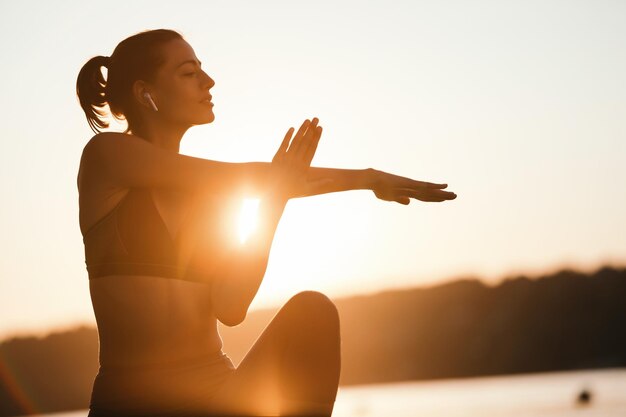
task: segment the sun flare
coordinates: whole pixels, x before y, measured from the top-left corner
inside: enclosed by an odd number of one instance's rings
[[[257,226],[258,214],[258,207],[260,200],[257,198],[245,198],[243,201],[239,215],[238,224],[239,243],[244,243]]]

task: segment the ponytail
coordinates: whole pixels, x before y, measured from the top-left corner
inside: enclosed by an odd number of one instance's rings
[[[90,127],[95,133],[99,133],[100,129],[109,127],[109,123],[102,119],[106,114],[103,108],[107,102],[106,91],[106,83],[101,70],[102,66],[108,67],[111,57],[97,56],[90,59],[81,69],[78,76],[76,86],[76,92],[81,106],[85,114]]]
[[[91,129],[97,134],[99,129],[108,128],[109,124],[104,117],[108,115],[103,106],[108,105],[110,113],[116,120],[126,120],[128,126],[124,134],[143,124],[132,91],[133,83],[137,80],[153,81],[159,67],[166,61],[160,48],[167,42],[176,39],[183,39],[182,35],[173,30],[165,29],[156,29],[140,32],[125,39],[117,45],[110,57],[98,56],[91,58],[81,69],[77,78],[76,91],[80,103]],[[105,80],[101,71],[102,66],[107,67],[107,79]]]

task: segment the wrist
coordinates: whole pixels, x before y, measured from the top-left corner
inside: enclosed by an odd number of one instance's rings
[[[379,173],[380,172],[372,168],[365,168],[363,174],[363,188],[366,189],[373,190],[376,181]]]

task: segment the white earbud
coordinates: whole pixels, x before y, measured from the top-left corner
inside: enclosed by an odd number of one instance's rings
[[[158,109],[153,100],[150,94],[151,93],[145,92],[144,94],[144,98],[146,98],[150,103],[155,111],[158,111]]]

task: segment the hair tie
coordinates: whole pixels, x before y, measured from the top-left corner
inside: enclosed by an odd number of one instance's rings
[[[102,65],[108,68],[110,65],[111,61],[111,57],[109,56],[102,56]]]

